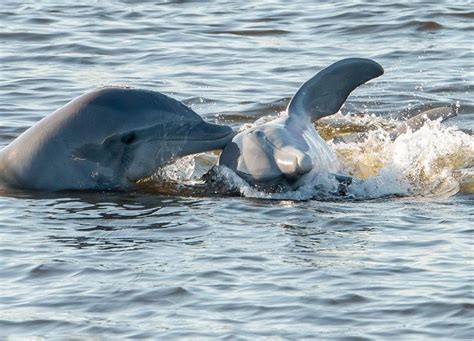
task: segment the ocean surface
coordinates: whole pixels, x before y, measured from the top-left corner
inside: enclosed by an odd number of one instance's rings
[[[344,57],[369,57],[384,66],[386,74],[355,90],[339,113],[316,125],[355,180],[347,196],[324,196],[311,186],[293,192],[272,194],[257,191],[224,170],[216,176],[237,188],[237,193],[208,191],[200,178],[215,162],[215,153],[182,158],[128,192],[73,192],[47,193],[7,190],[0,191],[0,340],[226,339],[231,340],[279,339],[344,340],[448,340],[474,339],[474,248],[474,134],[474,9],[472,1],[310,1],[17,1],[3,0],[0,6],[0,148],[4,146],[43,117],[82,93],[104,86],[125,86],[159,91],[183,101],[209,121],[227,124],[242,130],[280,116],[299,85],[321,69]],[[392,141],[385,135],[404,119],[428,108],[453,105],[458,116],[445,122],[431,122]],[[355,132],[368,132],[367,140],[337,144],[337,136]]]

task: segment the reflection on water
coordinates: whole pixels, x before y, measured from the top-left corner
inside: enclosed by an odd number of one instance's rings
[[[3,0],[0,15],[3,26],[0,71],[0,147],[7,144],[36,121],[82,93],[104,85],[123,85],[161,91],[185,102],[210,121],[230,124],[237,130],[280,115],[298,86],[320,69],[345,57],[370,57],[385,67],[385,75],[351,94],[340,115],[318,128],[340,155],[349,173],[359,178],[361,196],[316,200],[313,192],[295,193],[295,197],[268,197],[239,186],[235,197],[209,192],[198,179],[215,159],[215,155],[201,155],[164,170],[173,184],[158,188],[150,183],[123,193],[89,192],[40,193],[2,190],[0,201],[0,338],[77,339],[97,338],[180,339],[213,338],[354,339],[470,339],[473,335],[472,254],[473,212],[472,181],[472,135],[468,131],[474,129],[472,90],[472,10],[465,1],[431,1],[376,4],[370,2],[322,3],[310,1],[235,2],[168,1],[159,3],[122,1],[106,2],[86,1],[80,4]],[[459,103],[459,116],[441,125],[431,124],[394,142],[383,139],[383,132],[390,129],[395,120],[423,109],[454,104]],[[331,135],[370,130],[368,139],[353,144],[331,142]],[[397,189],[404,197],[382,196]],[[243,191],[256,197],[239,197]],[[176,191],[176,181],[185,186]]]

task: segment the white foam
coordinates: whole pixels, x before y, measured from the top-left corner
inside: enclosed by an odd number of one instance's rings
[[[348,191],[349,197],[359,199],[370,199],[388,196],[430,196],[441,197],[454,195],[462,188],[461,183],[471,183],[474,172],[474,137],[463,132],[454,127],[447,127],[436,121],[429,121],[421,128],[414,132],[409,131],[393,141],[389,138],[389,133],[382,127],[393,127],[397,122],[384,120],[379,117],[366,116],[362,119],[374,130],[368,132],[366,139],[348,143],[329,141],[328,145],[338,156],[346,173],[352,176],[354,180]],[[248,197],[280,200],[337,199],[337,181],[329,175],[311,179],[297,190],[278,193],[267,193],[252,187],[228,168],[219,166],[214,168],[214,176],[230,190],[240,192],[242,196]],[[178,182],[184,182],[198,179],[216,164],[218,157],[214,154],[207,153],[191,156],[187,156],[160,170],[156,176]],[[246,129],[270,120],[271,116],[244,127]]]
[[[443,126],[438,121],[428,121],[423,127],[414,132],[410,131],[398,137],[395,141],[391,141],[385,132],[375,131],[368,134],[368,139],[361,143],[337,144],[331,144],[336,152],[343,150],[352,150],[351,154],[342,159],[343,164],[348,171],[360,179],[350,187],[350,192],[357,196],[364,197],[374,197],[388,195],[404,195],[441,196],[452,195],[458,192],[460,183],[463,179],[458,170],[464,168],[474,168],[474,137],[462,132],[456,128]]]

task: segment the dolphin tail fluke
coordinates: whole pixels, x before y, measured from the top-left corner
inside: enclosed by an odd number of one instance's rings
[[[302,85],[291,100],[287,109],[289,116],[309,116],[313,122],[323,117],[336,113],[343,104],[351,92],[360,85],[383,74],[384,72],[383,67],[373,60],[361,58],[347,58],[339,61],[322,70]]]

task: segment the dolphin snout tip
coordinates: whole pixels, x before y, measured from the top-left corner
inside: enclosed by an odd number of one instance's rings
[[[220,135],[223,138],[227,137],[229,138],[233,138],[237,133],[237,132],[233,130],[230,126],[213,124],[213,128],[216,135]]]
[[[217,147],[215,148],[222,148],[226,146],[234,138],[237,133],[229,126],[203,122],[203,124],[198,125],[191,131],[190,136],[190,140],[199,141],[203,143],[211,143]]]

